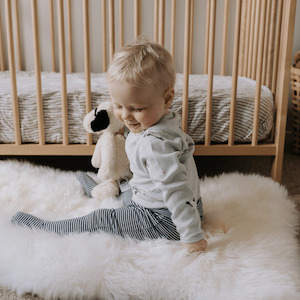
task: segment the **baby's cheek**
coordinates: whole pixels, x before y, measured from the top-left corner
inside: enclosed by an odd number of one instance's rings
[[[142,123],[147,127],[149,127],[155,125],[159,120],[157,116],[155,115],[153,116],[148,116],[142,119],[144,120],[140,123]]]
[[[114,114],[117,119],[123,123],[121,116],[121,114],[116,111],[117,110],[114,110]]]

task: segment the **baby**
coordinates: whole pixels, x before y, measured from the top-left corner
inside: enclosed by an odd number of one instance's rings
[[[12,223],[64,234],[72,232],[88,232],[103,231],[140,240],[164,238],[171,240],[180,240],[184,248],[191,252],[200,252],[205,250],[207,246],[201,226],[202,213],[202,203],[200,195],[199,180],[195,163],[193,158],[194,144],[193,140],[180,129],[180,117],[169,109],[174,97],[174,87],[176,75],[172,59],[168,51],[158,44],[150,42],[142,38],[138,38],[135,42],[124,47],[116,53],[107,73],[107,80],[109,92],[114,106],[114,112],[117,118],[130,130],[126,140],[126,151],[133,176],[130,181],[120,184],[120,191],[119,199],[125,203],[123,207],[116,209],[100,209],[80,218],[60,221],[48,222],[24,213],[17,213],[13,218]],[[87,174],[80,173],[76,175],[83,185],[86,194],[91,196],[91,191],[96,184]]]

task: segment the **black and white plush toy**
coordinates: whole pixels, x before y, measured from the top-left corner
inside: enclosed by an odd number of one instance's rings
[[[125,150],[124,126],[115,116],[113,110],[113,106],[111,102],[103,102],[98,107],[87,114],[84,119],[84,128],[90,133],[95,133],[100,135],[99,139],[95,147],[91,162],[94,167],[99,169],[97,174],[101,181],[102,182],[92,190],[92,196],[97,199],[101,200],[109,197],[119,195],[119,186],[117,182],[123,179],[129,179],[132,175],[129,168],[129,162]]]

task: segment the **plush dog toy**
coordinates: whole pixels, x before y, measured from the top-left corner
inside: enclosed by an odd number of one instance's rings
[[[113,110],[113,106],[111,102],[103,102],[98,107],[87,114],[84,119],[84,128],[90,133],[95,133],[100,135],[100,136],[95,147],[91,162],[94,167],[99,169],[97,175],[101,179],[101,183],[92,190],[92,196],[99,200],[118,195],[119,193],[119,188],[118,181],[124,179],[129,179],[132,175],[129,168],[129,162],[125,150],[124,126],[115,116]]]

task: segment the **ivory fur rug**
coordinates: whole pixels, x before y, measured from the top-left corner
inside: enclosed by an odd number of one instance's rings
[[[24,211],[49,220],[77,217],[104,206],[115,205],[113,198],[102,204],[85,196],[73,172],[66,172],[14,161],[0,161],[0,286],[16,291],[19,296],[28,293],[36,294],[45,299],[203,299],[300,299],[300,255],[296,232],[299,220],[295,206],[289,199],[285,189],[270,179],[255,175],[227,174],[201,181],[201,186],[205,215],[203,226],[209,244],[207,251],[199,255],[189,255],[181,248],[180,243],[163,240],[147,241],[142,242],[111,236],[105,233],[87,234],[75,234],[62,237],[55,234],[14,226],[9,222],[15,211]]]

